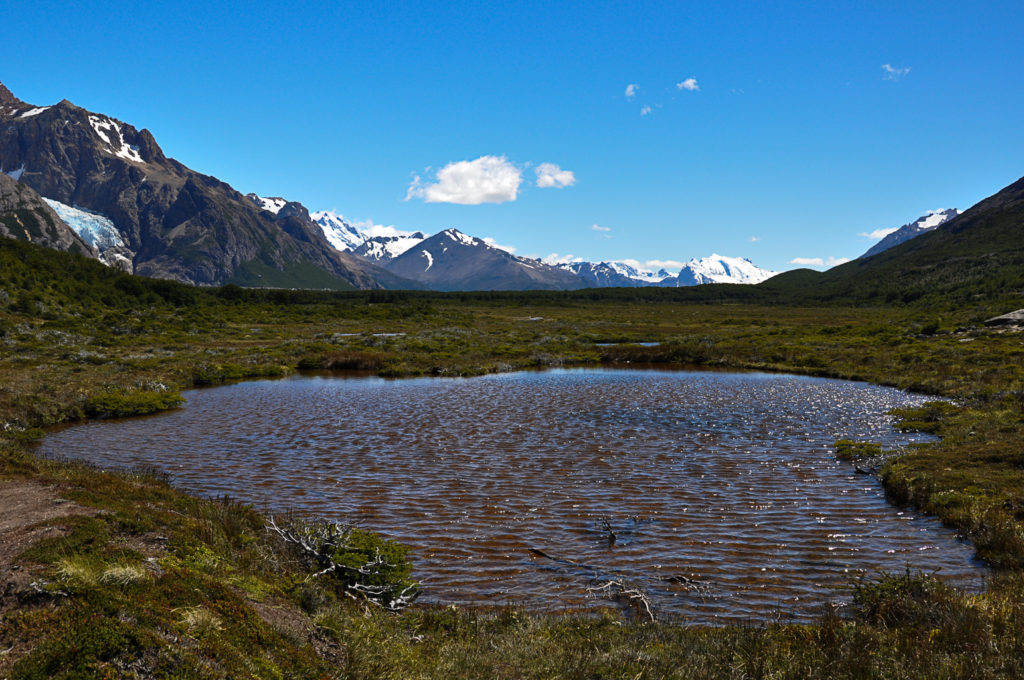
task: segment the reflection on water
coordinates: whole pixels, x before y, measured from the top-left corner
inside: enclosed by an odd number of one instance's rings
[[[44,454],[86,458],[101,465],[150,466],[167,471],[177,485],[209,495],[226,494],[272,508],[293,508],[377,530],[414,547],[416,569],[431,601],[518,603],[545,609],[607,606],[585,589],[617,578],[645,588],[658,611],[696,621],[764,620],[778,610],[798,620],[816,616],[857,573],[905,568],[936,570],[959,585],[978,586],[982,572],[971,560],[972,549],[936,523],[888,506],[876,480],[835,459],[831,444],[838,438],[868,439],[894,446],[914,440],[892,430],[886,410],[923,401],[921,397],[866,384],[780,375],[585,369],[499,375],[468,379],[301,378],[246,383],[188,392],[184,409],[152,418],[90,423],[51,434],[41,444]]]

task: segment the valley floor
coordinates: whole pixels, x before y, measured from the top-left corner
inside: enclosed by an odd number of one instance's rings
[[[0,508],[0,677],[363,677],[759,678],[764,677],[1020,677],[1024,672],[1024,340],[1020,333],[992,331],[978,323],[995,311],[989,307],[937,314],[910,308],[808,308],[575,299],[555,296],[344,296],[296,301],[229,291],[190,303],[111,306],[106,312],[54,306],[45,296],[0,313]],[[468,375],[535,367],[625,362],[740,367],[863,380],[954,398],[956,408],[934,406],[900,414],[904,426],[936,433],[943,439],[886,465],[879,473],[894,503],[913,504],[959,530],[994,569],[989,590],[980,596],[956,593],[928,575],[895,574],[857,583],[850,613],[825,610],[818,624],[707,628],[645,622],[616,607],[598,617],[545,616],[518,611],[413,606],[396,615],[361,601],[338,579],[320,577],[295,547],[267,528],[268,518],[238,501],[201,499],[180,493],[152,473],[107,471],[33,456],[31,444],[45,426],[87,418],[145,413],[176,406],[178,389],[309,369],[369,370],[387,376]],[[298,528],[309,520],[287,518]]]

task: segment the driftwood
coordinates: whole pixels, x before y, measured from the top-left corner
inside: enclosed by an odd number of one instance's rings
[[[599,586],[587,587],[587,593],[598,593],[617,601],[623,601],[640,609],[647,615],[652,623],[656,621],[649,598],[640,588],[632,586],[619,579],[614,579]]]
[[[582,575],[587,576],[593,585],[586,588],[586,593],[600,595],[633,606],[642,611],[653,623],[656,619],[649,598],[641,588],[629,584],[622,578],[608,573],[596,567],[565,558],[555,557],[537,548],[528,548],[529,552],[534,555],[557,563],[577,571]]]

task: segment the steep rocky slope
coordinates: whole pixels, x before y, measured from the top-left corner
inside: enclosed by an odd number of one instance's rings
[[[65,100],[49,107],[35,107],[20,101],[4,88],[0,93],[0,168],[47,198],[109,218],[133,254],[131,270],[143,275],[211,285],[233,282],[251,285],[339,288],[374,288],[383,285],[375,276],[383,272],[364,261],[333,249],[305,210],[281,208],[276,214],[265,210],[226,183],[193,170],[165,156],[151,133],[105,115],[90,112]]]

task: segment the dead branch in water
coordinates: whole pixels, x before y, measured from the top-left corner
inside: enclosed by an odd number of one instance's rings
[[[652,623],[656,621],[650,602],[646,594],[640,588],[631,586],[620,579],[608,581],[602,585],[587,588],[588,593],[601,594],[613,600],[624,601],[646,613]]]

